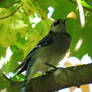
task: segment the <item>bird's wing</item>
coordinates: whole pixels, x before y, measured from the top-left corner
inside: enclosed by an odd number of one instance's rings
[[[19,70],[17,74],[17,75],[21,73],[26,70],[31,57],[32,57],[33,54],[38,47],[35,47],[26,57],[22,63],[15,69],[15,71]]]
[[[20,69],[17,74],[19,74],[26,70],[31,57],[32,57],[32,56],[36,51],[38,48],[44,47],[52,44],[54,40],[54,39],[51,38],[56,34],[52,33],[49,33],[46,37],[41,40],[30,53],[27,55],[22,64],[18,66],[18,67],[15,71],[19,69]]]

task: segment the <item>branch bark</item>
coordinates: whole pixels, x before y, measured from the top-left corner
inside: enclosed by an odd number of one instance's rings
[[[26,88],[26,92],[55,92],[53,91],[57,90],[73,86],[75,86],[79,87],[80,85],[92,83],[92,64],[87,64],[89,65],[84,65],[76,66],[65,68],[59,68],[56,70],[54,70],[50,72],[45,75],[41,76],[31,80],[27,86]]]

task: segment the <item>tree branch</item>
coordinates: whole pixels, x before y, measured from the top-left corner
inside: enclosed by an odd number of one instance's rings
[[[89,65],[82,65],[73,67],[65,68],[59,68],[56,70],[54,70],[50,72],[46,75],[41,76],[31,80],[28,84],[26,88],[26,92],[55,92],[53,91],[57,90],[73,86],[75,86],[79,87],[81,85],[85,84],[92,83],[92,64],[87,64]]]

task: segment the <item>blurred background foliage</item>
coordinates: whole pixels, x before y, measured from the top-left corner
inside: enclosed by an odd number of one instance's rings
[[[82,34],[81,28],[80,21],[79,13],[77,3],[76,5],[76,0],[0,0],[0,61],[0,72],[5,72],[7,74],[14,71],[18,65],[19,62],[23,60],[26,56],[34,47],[49,31],[51,23],[53,22],[49,16],[48,18],[48,15],[50,12],[49,8],[53,9],[52,17],[54,20],[58,19],[62,19],[66,18],[70,13],[72,17],[73,18],[68,18],[66,24],[67,31],[69,32],[72,37],[72,44],[70,50],[72,53],[79,39],[81,38]],[[92,26],[92,0],[81,0],[81,2],[84,8],[84,12],[86,24],[85,23],[84,34],[84,38],[82,46],[80,48],[74,56],[78,57],[76,58],[80,58],[85,54],[87,54],[92,57],[92,46],[91,42],[92,38],[92,30],[91,32]],[[2,74],[3,73],[0,73],[0,90],[4,89],[9,87],[10,85],[9,81],[6,80]],[[7,52],[8,48],[11,52],[11,53],[10,58],[7,60],[3,59],[7,57],[7,54],[10,54],[10,53]],[[15,78],[15,76],[12,80],[18,81],[19,78]],[[21,75],[21,80],[25,77]],[[2,59],[3,61],[5,63],[2,63]]]

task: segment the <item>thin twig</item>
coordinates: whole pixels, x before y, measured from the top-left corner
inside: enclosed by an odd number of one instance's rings
[[[0,20],[5,19],[11,16],[13,16],[22,5],[22,4],[18,7],[17,7],[15,11],[9,15],[4,17],[1,17]]]
[[[6,8],[8,8],[16,4],[21,2],[22,1],[17,1],[17,2],[13,4],[9,4]]]

